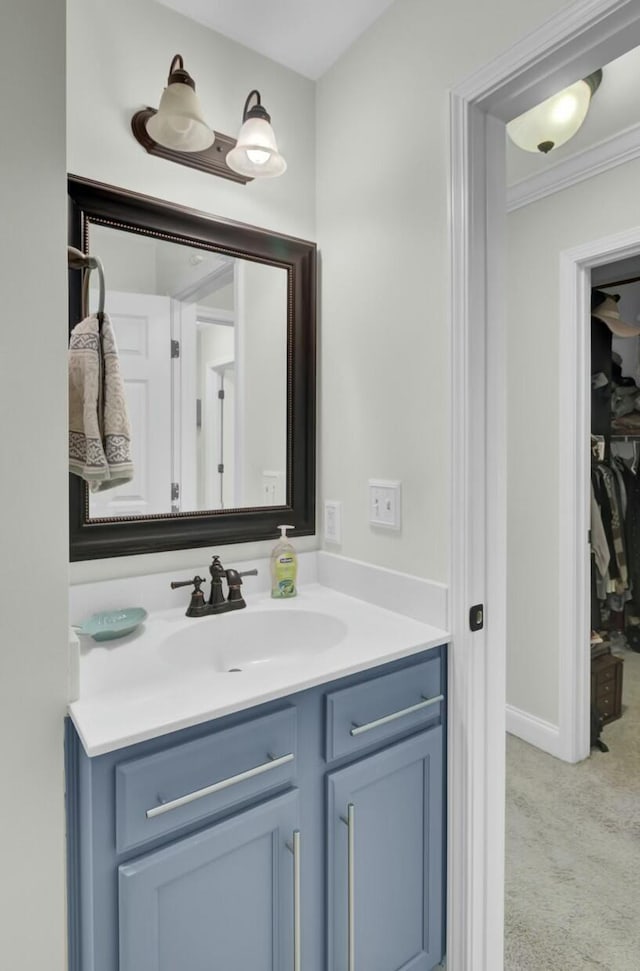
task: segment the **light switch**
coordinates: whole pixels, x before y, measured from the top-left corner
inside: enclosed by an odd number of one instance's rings
[[[376,480],[369,480],[369,521],[371,525],[382,526],[390,529],[401,530],[401,485],[400,481]]]
[[[340,501],[326,500],[324,504],[324,538],[326,542],[336,544],[341,544],[341,520],[342,504]]]

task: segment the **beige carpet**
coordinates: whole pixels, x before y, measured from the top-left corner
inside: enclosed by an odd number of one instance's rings
[[[505,971],[640,971],[640,653],[624,652],[623,718],[605,727],[602,737],[611,750],[606,754],[594,749],[589,760],[574,766],[562,762],[509,735],[507,745],[507,799],[505,937]]]

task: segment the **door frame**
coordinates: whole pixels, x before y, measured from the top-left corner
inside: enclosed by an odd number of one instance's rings
[[[451,546],[449,627],[452,634],[449,742],[447,967],[452,971],[497,971],[503,967],[504,902],[504,827],[506,658],[506,317],[504,300],[506,192],[504,164],[504,124],[533,105],[640,44],[640,6],[636,0],[578,0],[450,91],[450,332],[451,394],[450,542]],[[485,628],[473,634],[469,628],[469,608],[478,602],[485,605]]]
[[[590,596],[590,556],[588,538],[590,519],[590,333],[588,325],[590,314],[591,273],[594,268],[619,260],[640,255],[640,226],[633,229],[589,242],[562,252],[560,258],[559,459],[560,516],[558,533],[560,550],[559,597],[564,607],[560,615],[559,646],[559,757],[569,762],[581,761],[590,754]]]
[[[205,378],[203,427],[207,430],[213,405],[218,396],[218,392],[224,385],[225,373],[229,367],[235,367],[235,358],[227,356],[207,363],[205,371]],[[213,455],[211,450],[207,450],[206,461],[206,469],[205,482],[210,486],[219,474],[217,469],[220,459],[224,457],[220,453]],[[235,460],[234,463],[234,501],[230,508],[237,507],[239,503],[235,485]],[[219,426],[215,432],[216,446],[220,445]],[[210,490],[207,490],[207,495],[211,494]],[[223,460],[226,470],[227,463]]]

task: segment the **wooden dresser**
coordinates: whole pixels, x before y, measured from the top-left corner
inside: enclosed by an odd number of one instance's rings
[[[602,717],[604,725],[621,717],[622,711],[623,660],[611,654],[606,654],[591,660],[591,704],[595,706]]]

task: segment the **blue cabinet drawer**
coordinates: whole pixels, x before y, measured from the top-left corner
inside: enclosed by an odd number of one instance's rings
[[[293,781],[296,773],[296,709],[290,706],[284,709],[141,758],[119,763],[115,769],[116,817],[116,848],[119,853],[123,852]]]
[[[440,651],[434,650],[433,656],[415,665],[374,678],[367,682],[326,694],[326,737],[325,754],[327,762],[351,755],[407,731],[438,723],[442,720],[442,704],[444,697]]]

